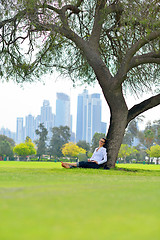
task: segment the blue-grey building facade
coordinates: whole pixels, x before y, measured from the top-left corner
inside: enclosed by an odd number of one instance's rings
[[[37,115],[37,117],[35,117],[34,124],[35,131],[37,130],[35,129],[38,129],[41,122],[41,115]],[[40,137],[37,135],[36,134],[34,131],[34,140],[36,140]]]
[[[30,137],[32,141],[34,140],[35,136],[35,122],[34,115],[33,117],[30,113],[29,115],[25,117],[25,140],[26,138],[26,137]]]
[[[76,142],[81,141],[79,140],[84,140],[89,143],[91,143],[93,136],[96,132],[102,133],[102,129],[104,133],[104,124],[102,124],[101,119],[101,108],[102,102],[101,104],[100,94],[96,93],[89,95],[87,90],[84,90],[83,93],[78,95],[77,108],[77,116],[76,135]],[[103,130],[102,128],[103,125]],[[105,131],[106,133],[106,128]]]
[[[19,143],[17,144],[24,142],[24,133],[23,118],[22,117],[18,117],[17,120],[16,135],[16,143]]]
[[[52,107],[51,107],[49,102],[48,100],[44,100],[43,102],[43,106],[41,108],[41,116],[40,114],[41,118],[41,123],[43,123],[45,128],[47,129],[48,133],[48,138],[50,139],[52,136],[52,129],[55,125],[55,117],[53,113],[52,112]]]
[[[16,143],[16,133],[11,131],[7,128],[3,128],[3,126],[0,130],[0,135],[4,135],[10,138],[12,138]]]
[[[70,99],[68,95],[63,93],[57,93],[56,106],[56,110],[55,125],[56,127],[63,126],[67,126],[71,129],[69,130],[72,131],[72,118],[70,112]]]

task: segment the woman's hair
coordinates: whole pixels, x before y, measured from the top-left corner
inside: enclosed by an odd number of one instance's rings
[[[105,142],[103,146],[105,148],[107,148],[107,139],[106,138],[102,138]]]

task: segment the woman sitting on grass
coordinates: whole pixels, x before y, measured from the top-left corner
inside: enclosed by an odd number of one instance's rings
[[[76,167],[81,168],[92,168],[97,169],[101,167],[102,167],[102,166],[106,161],[107,163],[107,154],[105,146],[106,142],[106,140],[105,138],[101,138],[99,141],[99,147],[95,149],[95,150],[91,158],[87,160],[89,161],[88,162],[86,161],[82,161],[74,163],[60,162],[62,163],[62,167],[67,168],[72,168]]]

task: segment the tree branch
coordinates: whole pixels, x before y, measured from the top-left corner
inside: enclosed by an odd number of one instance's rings
[[[99,0],[101,1],[97,1],[96,9],[95,12],[94,23],[90,39],[90,43],[95,47],[98,49],[99,45],[100,36],[102,28],[103,20],[103,14],[105,14],[105,17],[111,13],[113,13],[113,12],[117,14],[117,17],[116,22],[118,22],[120,18],[120,16],[122,12],[123,11],[122,6],[119,2],[120,1],[113,1],[115,2],[105,8],[106,2],[106,0]],[[103,8],[105,11],[106,12],[102,12]]]
[[[129,66],[128,71],[133,68],[138,66],[142,64],[153,63],[155,63],[160,64],[160,52],[152,52],[150,53],[141,55],[133,57]]]
[[[160,30],[153,32],[148,35],[145,37],[136,42],[130,49],[126,55],[125,60],[126,62],[131,60],[131,59],[138,50],[145,45],[151,41],[152,41],[160,36]]]
[[[116,75],[117,80],[118,79],[121,79],[119,83],[120,85],[123,82],[127,73],[130,68],[130,65],[133,57],[136,52],[145,45],[149,43],[150,41],[154,40],[160,36],[160,30],[153,32],[146,36],[146,37],[139,39],[139,41],[138,41],[133,45],[132,46],[129,50],[126,50],[127,53],[123,60],[119,69]]]
[[[133,106],[128,112],[127,124],[128,126],[128,123],[140,114],[160,104],[160,94],[157,95],[152,97],[138,104]]]
[[[5,25],[5,24],[13,22],[20,17],[22,17],[26,14],[26,10],[22,10],[24,11],[17,12],[19,13],[17,14],[12,18],[10,18],[0,22],[0,28],[4,27]]]
[[[43,4],[42,8],[46,8],[51,10],[59,14],[60,13],[60,9],[58,9],[48,4],[44,5]]]
[[[68,9],[69,10],[73,12],[73,13],[78,14],[80,12],[79,8],[73,5],[67,5],[63,6],[61,10],[63,10],[61,11],[65,13]]]
[[[103,22],[101,18],[101,13],[102,15],[101,11],[104,7],[106,3],[106,0],[99,0],[101,1],[97,1],[95,12],[94,23],[90,39],[89,41],[92,46],[93,46],[98,50],[99,45],[99,41],[102,27]]]
[[[117,14],[122,13],[123,9],[123,7],[119,0],[115,0],[113,3],[106,8],[105,12],[107,15],[111,13],[119,13]]]
[[[80,6],[83,2],[85,0],[77,0],[77,2],[75,6],[77,7],[81,7]]]

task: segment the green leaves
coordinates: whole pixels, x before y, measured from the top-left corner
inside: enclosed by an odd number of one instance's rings
[[[69,141],[71,134],[70,135],[70,130],[68,126],[62,126],[58,127],[53,127],[52,130],[52,137],[50,141],[49,152],[49,154],[54,156],[55,157],[59,157],[63,156],[62,151],[62,146]]]
[[[0,15],[2,19],[0,22],[0,64],[2,67],[0,71],[0,77],[7,79],[14,79],[18,82],[39,80],[41,75],[51,73],[55,70],[59,71],[63,76],[68,76],[72,79],[74,84],[80,80],[81,83],[93,83],[96,79],[95,73],[86,57],[86,52],[80,48],[82,42],[89,45],[94,24],[95,18],[96,1],[68,1],[56,0],[58,1],[24,0],[12,0],[1,1]],[[99,52],[107,68],[114,77],[121,66],[121,65],[129,49],[141,39],[145,39],[151,33],[158,30],[160,26],[160,18],[159,3],[155,0],[135,1],[109,1],[101,11],[100,22],[103,22],[99,42]],[[148,64],[137,66],[126,74],[123,86],[124,89],[129,87],[131,90],[136,91],[143,89],[148,91],[149,87],[154,83],[159,84],[160,69],[156,64],[148,62]],[[154,40],[147,42],[140,50],[135,53],[136,56],[151,52],[159,52],[159,37]],[[79,6],[80,13],[75,13],[69,9],[60,14],[61,9],[66,4],[73,4],[74,7]],[[78,36],[80,41],[77,45],[74,37],[70,38],[70,33],[73,36]],[[59,11],[53,11],[56,7]]]
[[[154,145],[156,146],[151,146],[150,149],[148,149],[146,150],[147,154],[151,157],[159,158],[160,156],[160,146],[158,145]]]
[[[62,152],[64,156],[73,157],[77,157],[79,153],[80,154],[85,154],[86,152],[87,151],[82,148],[78,146],[74,143],[72,142],[68,142],[70,143],[67,143],[62,146]]]
[[[36,141],[37,147],[37,154],[40,158],[43,154],[46,154],[47,150],[46,142],[47,140],[47,136],[48,132],[46,128],[45,128],[43,123],[40,124],[38,130],[37,128],[35,132],[39,137],[40,138]]]
[[[6,156],[13,157],[13,148],[10,143],[11,142],[9,142],[5,139],[2,141],[1,139],[0,144],[0,156]]]
[[[125,163],[125,161],[126,157],[132,155],[130,154],[134,154],[138,153],[138,151],[135,147],[131,147],[126,144],[122,144],[119,151],[118,156],[118,157],[123,159]]]
[[[17,145],[16,145],[13,150],[14,152],[15,153],[19,156],[24,156],[35,155],[36,153],[36,149],[35,149],[33,144],[21,143]]]

